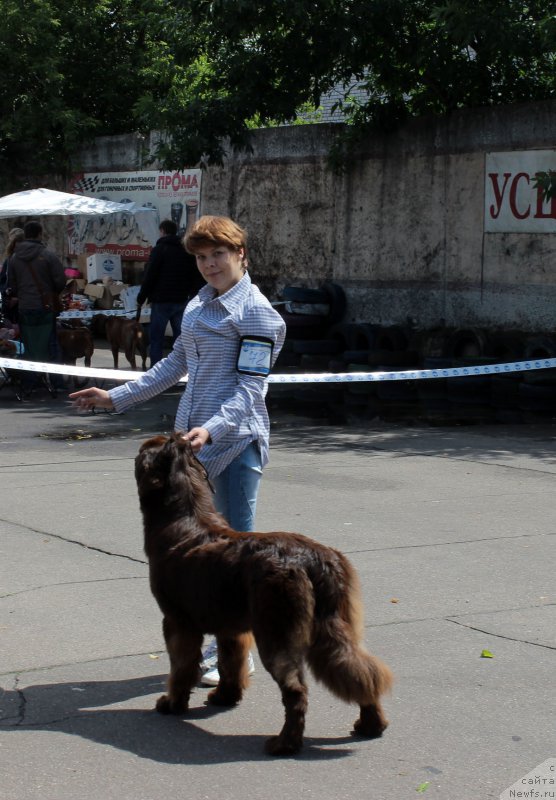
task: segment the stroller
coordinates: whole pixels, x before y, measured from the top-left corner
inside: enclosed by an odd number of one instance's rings
[[[18,325],[7,319],[0,311],[0,357],[15,359],[19,358],[23,355],[24,349],[22,342],[18,340]],[[4,366],[0,366],[0,389],[4,387],[9,386],[14,389],[17,399],[21,399],[22,395],[20,376],[20,371],[8,368]]]

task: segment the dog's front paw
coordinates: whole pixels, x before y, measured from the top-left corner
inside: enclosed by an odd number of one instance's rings
[[[296,754],[302,749],[302,740],[286,739],[280,735],[267,738],[265,745],[265,752],[270,755],[277,756],[287,756]]]
[[[155,708],[158,713],[165,714],[179,714],[183,713],[187,710],[187,706],[182,702],[177,702],[173,700],[166,694],[158,698]]]
[[[229,688],[225,689],[219,686],[208,693],[207,698],[208,703],[219,706],[233,706],[240,702],[242,695],[240,688],[234,689]]]

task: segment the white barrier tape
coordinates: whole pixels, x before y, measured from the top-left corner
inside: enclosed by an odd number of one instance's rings
[[[35,362],[18,359],[0,358],[0,368],[43,373],[65,375],[80,377],[92,377],[120,381],[137,380],[143,373],[139,371],[107,369],[100,369],[84,367],[79,367],[41,362]],[[183,377],[182,382],[188,379]]]
[[[95,316],[101,315],[108,316],[121,316],[130,319],[134,319],[136,315],[136,310],[114,309],[110,309],[102,310],[98,309],[78,310],[69,309],[61,312],[57,315],[59,320],[76,319],[91,319]],[[150,317],[151,308],[148,307],[142,310],[141,315],[142,318]]]
[[[269,376],[268,382],[280,384],[373,382],[382,381],[435,379],[442,378],[467,377],[482,375],[493,375],[552,368],[556,368],[556,358],[497,364],[435,369],[380,372],[322,373],[277,374]],[[50,374],[62,374],[83,377],[96,377],[119,381],[136,380],[144,373],[135,371],[78,367],[6,358],[0,358],[0,368],[23,370],[37,372],[46,372]],[[188,381],[186,377],[179,382]]]
[[[539,360],[475,366],[434,369],[415,369],[403,371],[373,372],[291,374],[283,375],[271,375],[268,380],[272,383],[336,383],[359,382],[376,382],[402,380],[414,380],[461,377],[468,377],[482,375],[491,375],[552,368],[556,368],[556,358]]]

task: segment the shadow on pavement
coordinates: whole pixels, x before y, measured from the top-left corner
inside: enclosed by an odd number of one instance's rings
[[[364,454],[396,453],[400,456],[439,456],[458,458],[489,459],[499,457],[533,456],[552,464],[556,464],[556,426],[542,424],[506,425],[477,425],[440,427],[421,425],[398,424],[389,422],[370,423],[363,426],[332,426],[294,422],[290,420],[273,421],[271,429],[271,446],[309,453],[330,453],[346,451]]]
[[[226,713],[224,709],[206,705],[194,706],[183,716],[165,716],[150,710],[128,708],[110,709],[102,707],[126,701],[131,698],[154,694],[164,690],[166,674],[132,679],[30,685],[25,688],[2,692],[2,708],[13,715],[0,718],[0,731],[14,733],[33,730],[66,733],[132,753],[140,757],[164,763],[201,765],[242,761],[257,761],[273,759],[262,752],[266,736],[210,733],[194,724],[194,720],[205,720],[217,714]],[[304,760],[327,760],[348,757],[352,749],[338,746],[353,742],[351,735],[327,739],[306,737],[303,751],[294,758]],[[278,733],[271,730],[268,735]]]

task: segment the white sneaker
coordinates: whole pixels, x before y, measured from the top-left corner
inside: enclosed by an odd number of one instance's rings
[[[217,666],[217,647],[216,640],[213,638],[203,652],[203,659],[200,666],[203,675],[208,672],[215,669]]]
[[[206,672],[203,672],[201,679],[201,684],[207,686],[216,686],[219,684],[220,678],[217,666],[217,655],[215,655],[215,665],[213,668],[209,668]],[[249,652],[247,662],[248,676],[254,675],[255,669],[254,661],[251,652]],[[204,665],[208,659],[203,660],[202,668]]]

